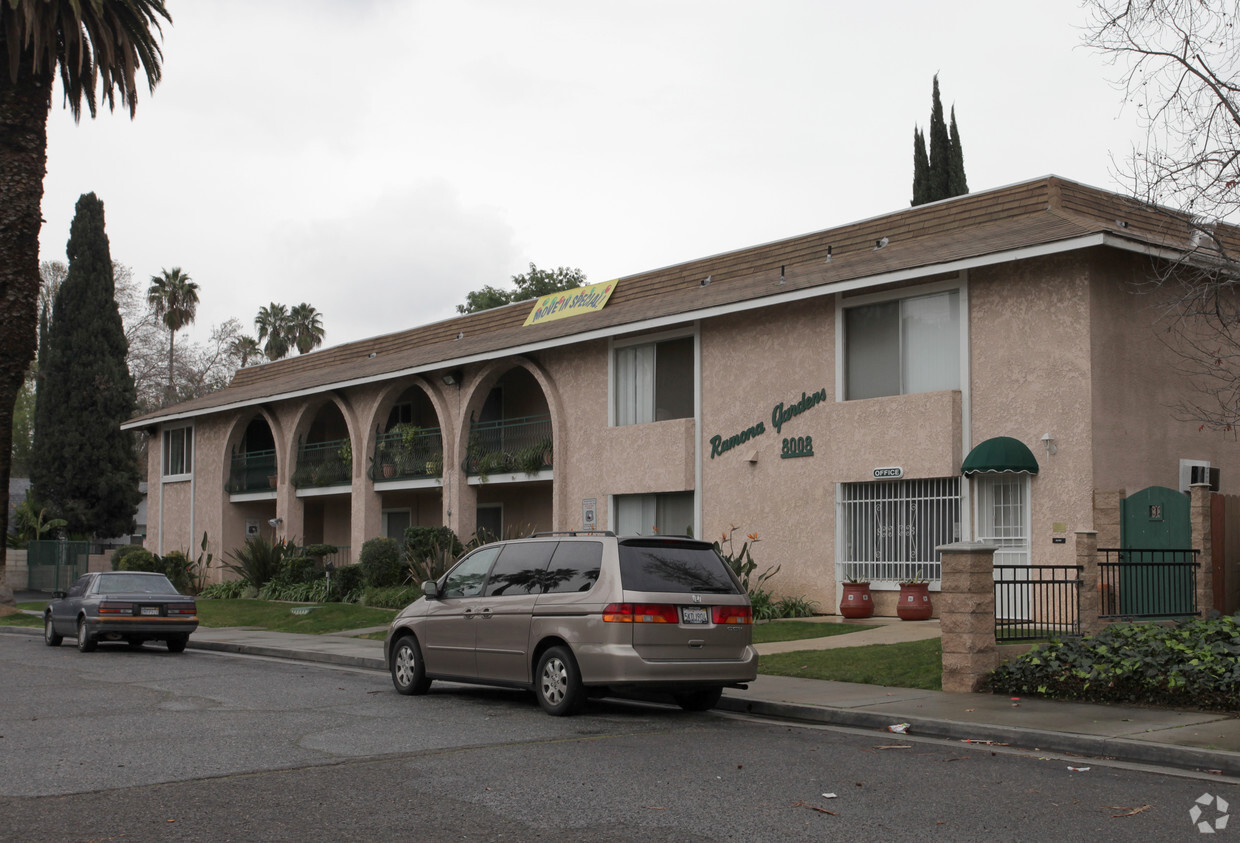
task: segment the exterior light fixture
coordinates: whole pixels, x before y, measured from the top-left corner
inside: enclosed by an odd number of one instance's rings
[[[459,387],[461,385],[462,373],[459,371],[450,371],[443,374],[441,378],[444,384],[450,386],[454,385]]]
[[[1043,444],[1048,457],[1057,453],[1057,446],[1054,439],[1048,431],[1040,440]]]

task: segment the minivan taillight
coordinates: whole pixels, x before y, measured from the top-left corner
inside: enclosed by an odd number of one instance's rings
[[[668,604],[647,604],[613,603],[605,607],[602,617],[604,622],[621,623],[679,623],[679,618],[677,606]]]
[[[714,606],[712,610],[712,619],[715,624],[753,624],[753,619],[751,606]]]

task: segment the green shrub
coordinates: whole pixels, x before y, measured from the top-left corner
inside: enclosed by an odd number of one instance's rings
[[[384,588],[373,588],[369,587],[365,589],[360,602],[364,605],[370,607],[397,609],[403,609],[408,605],[421,596],[421,590],[417,586],[407,585]]]
[[[247,538],[243,546],[232,551],[228,556],[232,561],[224,563],[224,567],[237,573],[245,581],[257,589],[261,587],[280,573],[283,567],[283,559],[291,554],[292,547],[286,539],[272,543],[262,536]]]
[[[758,565],[752,557],[751,547],[760,541],[756,532],[748,535],[748,541],[743,542],[739,551],[735,550],[733,536],[737,528],[733,525],[727,533],[723,534],[722,539],[713,543],[714,548],[736,576],[746,593],[750,595],[751,601],[755,601],[758,594],[764,594],[768,604],[771,597],[765,593],[765,582],[781,570],[779,565],[768,567],[763,573],[754,576]],[[755,618],[759,616],[755,609]]]
[[[332,599],[341,602],[358,602],[363,588],[362,570],[358,564],[338,567],[331,575],[331,581]]]
[[[165,568],[163,562],[151,552],[139,546],[131,546],[135,548],[123,555],[118,560],[114,552],[113,557],[113,569],[121,571],[135,571],[161,573],[165,573]]]
[[[319,570],[318,560],[307,555],[284,558],[281,572],[278,579],[288,584],[301,584],[310,583],[317,579],[324,579],[323,574]]]
[[[988,678],[990,687],[994,692],[1044,696],[1057,699],[1166,705],[1232,710],[1240,706],[1240,622],[1234,617],[1225,616],[1206,619],[1196,619],[1173,625],[1125,623],[1111,625],[1094,637],[1053,641],[995,669]]]
[[[310,544],[301,549],[301,555],[321,563],[324,557],[330,556],[336,554],[339,550],[337,546],[329,544]]]
[[[270,580],[258,590],[258,598],[264,600],[278,601],[322,603],[330,600],[330,590],[326,577],[309,582],[288,583],[277,579]]]
[[[774,607],[775,618],[797,618],[814,616],[818,607],[817,601],[803,597],[784,597],[775,602]]]
[[[111,568],[113,571],[134,570],[146,570],[144,569],[133,569],[122,567],[123,560],[129,556],[136,553],[143,553],[149,556],[154,556],[141,545],[134,544],[120,546],[114,549],[111,555]]]
[[[214,584],[204,587],[197,595],[202,598],[213,599],[237,599],[242,597],[247,587],[247,583],[241,579]]]
[[[363,544],[358,563],[361,569],[364,584],[369,588],[383,588],[402,585],[403,575],[399,546],[395,540],[387,537],[377,537],[368,540]]]
[[[166,574],[178,591],[188,593],[192,591],[192,563],[187,554],[181,551],[173,551],[162,556],[162,572]]]

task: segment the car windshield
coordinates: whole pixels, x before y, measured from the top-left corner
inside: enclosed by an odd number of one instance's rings
[[[622,584],[625,590],[655,592],[733,594],[741,593],[721,558],[710,545],[692,541],[676,542],[629,539],[621,542],[618,548]]]
[[[100,576],[96,592],[102,594],[149,594],[164,595],[179,594],[171,582],[163,575],[146,575],[119,573],[105,573]]]

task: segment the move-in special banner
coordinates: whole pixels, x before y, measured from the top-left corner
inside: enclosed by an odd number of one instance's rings
[[[528,326],[597,311],[604,307],[615,288],[617,280],[581,287],[540,297],[523,325]]]

